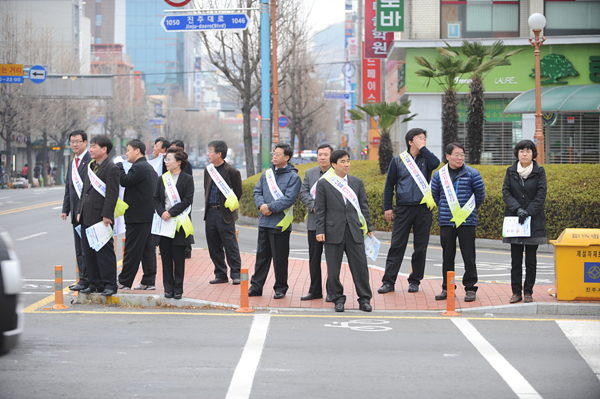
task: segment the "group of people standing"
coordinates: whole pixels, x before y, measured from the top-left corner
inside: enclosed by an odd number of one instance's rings
[[[62,214],[64,220],[71,213],[81,281],[70,288],[85,293],[100,292],[106,296],[131,287],[141,261],[144,277],[136,289],[154,290],[156,270],[156,244],[160,247],[165,298],[181,299],[186,260],[194,240],[190,209],[193,203],[194,184],[186,154],[180,141],[173,146],[164,138],[156,139],[153,156],[165,158],[159,169],[154,168],[145,159],[145,146],[139,139],[127,143],[127,161],[132,164],[127,173],[121,163],[106,162],[113,143],[105,136],[94,136],[88,153],[86,132],[76,131],[69,136],[75,156],[68,168]],[[305,301],[323,298],[321,258],[324,251],[327,265],[326,301],[334,303],[335,312],[343,312],[346,299],[340,277],[342,258],[346,254],[361,310],[370,312],[372,295],[364,241],[374,233],[364,181],[350,174],[350,154],[324,143],[317,150],[318,166],[308,169],[302,182],[294,165],[290,163],[292,148],[286,144],[276,144],[272,154],[272,163],[262,174],[253,191],[254,202],[259,211],[258,233],[255,269],[250,281],[249,296],[261,296],[272,261],[275,275],[274,299],[284,299],[288,290],[288,264],[294,204],[299,196],[307,209],[310,285],[308,293],[301,298]],[[393,158],[388,169],[383,198],[385,220],[393,223],[391,243],[379,294],[393,293],[411,231],[414,245],[407,292],[417,293],[424,274],[434,206],[438,208],[443,271],[442,291],[434,299],[447,300],[447,271],[454,271],[457,238],[464,263],[465,302],[475,301],[478,283],[475,242],[478,210],[485,199],[485,187],[479,171],[465,164],[465,149],[460,143],[450,143],[445,149],[446,165],[434,173],[441,161],[427,148],[427,131],[415,127],[405,135],[407,150]],[[503,241],[511,244],[511,278],[513,295],[509,302],[531,301],[535,279],[537,246],[546,242],[544,208],[547,189],[544,169],[535,162],[536,148],[531,140],[523,140],[513,149],[517,160],[507,171],[502,191],[506,205],[505,216],[517,216],[522,225],[531,217],[531,233],[529,237],[507,237]],[[224,141],[216,140],[208,144],[209,163],[204,172],[205,209],[204,214],[206,239],[215,277],[209,284],[240,283],[241,260],[235,229],[239,199],[243,192],[240,172],[225,160],[228,148]],[[97,223],[113,224],[120,185],[125,188],[124,201],[129,207],[125,212],[126,238],[122,272],[116,280],[116,261],[112,239],[98,251],[90,247],[84,229]],[[174,237],[152,236],[152,219],[157,215],[165,221],[175,218],[178,227]],[[522,282],[522,263],[525,250],[526,275],[524,289]]]

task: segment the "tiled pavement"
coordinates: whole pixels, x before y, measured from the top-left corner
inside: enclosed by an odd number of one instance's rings
[[[446,301],[436,301],[434,296],[441,291],[441,279],[424,279],[421,283],[419,293],[408,293],[408,284],[405,277],[399,276],[395,292],[382,295],[376,292],[381,285],[383,271],[370,267],[370,284],[373,291],[372,305],[374,310],[403,310],[426,311],[438,310],[442,311],[446,309]],[[184,283],[184,298],[208,301],[218,304],[240,305],[240,285],[224,284],[210,285],[209,281],[214,278],[214,269],[207,250],[193,249],[192,259],[187,259]],[[274,279],[272,266],[261,297],[249,297],[249,307],[268,308],[333,308],[333,304],[325,302],[325,298],[319,300],[301,301],[300,298],[307,293],[310,282],[308,260],[290,259],[289,266],[288,291],[284,299],[277,300],[273,299],[273,289]],[[502,283],[478,283],[477,301],[468,303],[464,301],[464,289],[461,284],[461,276],[457,276],[456,308],[461,309],[502,305],[508,305],[511,294],[510,284]],[[357,297],[348,266],[344,263],[340,276],[347,296],[346,309],[358,309]],[[536,303],[564,303],[548,293],[548,289],[553,289],[553,285],[535,285],[533,298]],[[148,293],[159,294],[163,293],[161,261],[158,257],[158,271],[156,281],[157,291],[119,291],[123,293],[141,294]],[[254,270],[255,255],[242,253],[242,268],[248,268],[250,277]],[[571,301],[567,303],[591,303],[600,304],[600,301]],[[322,265],[324,283],[327,275],[325,261]],[[138,284],[142,276],[140,267],[134,286]]]

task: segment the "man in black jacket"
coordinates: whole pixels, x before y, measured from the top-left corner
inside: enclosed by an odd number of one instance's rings
[[[228,150],[227,144],[221,140],[215,140],[208,143],[208,157],[211,164],[205,168],[204,175],[205,207],[205,226],[206,238],[210,256],[214,266],[215,279],[211,280],[210,284],[228,283],[227,266],[225,262],[225,254],[230,268],[230,275],[233,284],[240,284],[241,259],[235,229],[235,222],[238,217],[236,208],[232,210],[234,201],[225,197],[224,192],[235,195],[237,201],[242,195],[242,181],[240,173],[235,167],[224,160]],[[225,204],[230,205],[229,209]]]
[[[408,148],[406,152],[396,156],[392,160],[389,167],[384,190],[384,214],[387,222],[394,221],[391,244],[387,257],[384,275],[378,293],[382,294],[394,291],[396,281],[406,249],[410,232],[413,231],[414,250],[412,256],[412,271],[408,279],[409,285],[408,292],[414,293],[419,291],[420,281],[423,279],[432,218],[432,210],[435,205],[429,185],[433,171],[439,166],[440,160],[426,148],[426,131],[419,128],[413,128],[406,133],[405,140]],[[392,210],[392,199],[395,192],[396,198],[396,208]]]
[[[124,169],[122,163],[116,163],[120,170],[120,185],[125,188],[124,201],[130,206],[125,213],[126,236],[122,270],[118,278],[120,289],[131,289],[141,261],[144,274],[140,284],[133,289],[140,290],[155,290],[156,258],[151,231],[154,209],[152,200],[157,182],[155,169],[147,161],[145,155],[146,145],[139,140],[135,139],[128,142],[126,155],[127,159],[132,165],[127,174]]]

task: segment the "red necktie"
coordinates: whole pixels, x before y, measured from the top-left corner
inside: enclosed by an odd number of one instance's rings
[[[78,170],[79,162],[79,158],[77,157],[75,159],[76,167]]]

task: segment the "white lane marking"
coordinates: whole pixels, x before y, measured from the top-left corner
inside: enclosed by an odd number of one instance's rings
[[[519,398],[526,399],[542,398],[537,392],[517,370],[491,345],[467,319],[463,319],[453,318],[452,321],[481,354],[506,382]]]
[[[47,232],[41,232],[39,233],[38,233],[28,236],[22,238],[16,239],[16,241],[20,241],[25,240],[39,236],[47,234]]]
[[[62,206],[57,206],[59,207],[54,207],[52,208],[53,210],[62,209]]]
[[[10,198],[11,197],[0,197],[0,200],[2,200]]]
[[[23,282],[53,282],[56,280],[54,279],[22,279]],[[64,282],[76,281],[74,279],[63,279],[63,283]]]
[[[247,399],[250,395],[254,377],[260,360],[270,321],[270,314],[264,315],[255,315],[246,345],[245,346],[242,355],[233,376],[225,399]]]
[[[594,321],[578,321],[556,320],[556,322],[566,336],[577,350],[582,357],[588,364],[600,381],[600,322]]]

